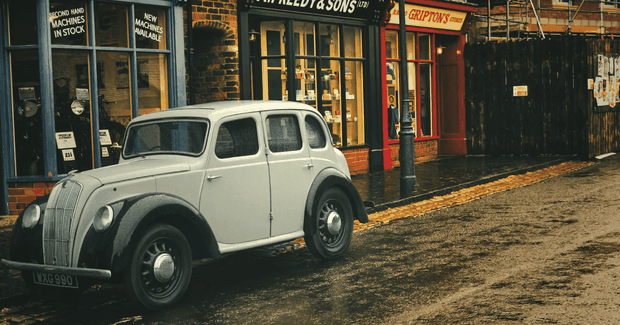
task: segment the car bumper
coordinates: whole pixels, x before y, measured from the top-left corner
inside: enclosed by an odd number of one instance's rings
[[[17,262],[4,259],[0,260],[0,266],[11,269],[23,271],[32,271],[45,272],[57,274],[72,275],[72,276],[93,278],[105,280],[111,279],[112,275],[110,270],[83,268],[65,267],[45,265],[30,263]]]

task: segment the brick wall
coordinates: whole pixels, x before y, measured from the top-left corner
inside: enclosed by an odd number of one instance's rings
[[[192,9],[192,15],[194,30],[194,78],[196,103],[201,103],[228,100],[238,100],[240,96],[237,13],[237,0],[219,0],[217,1],[197,1],[198,5],[194,5]],[[189,58],[187,58],[186,63],[188,93],[189,97]],[[187,30],[187,21],[185,21],[185,29]],[[184,44],[188,45],[187,38]],[[188,104],[191,101],[188,96]]]
[[[415,153],[415,162],[418,163],[427,161],[435,159],[438,157],[438,140],[426,140],[422,141],[415,141],[414,147]],[[392,167],[399,167],[400,165],[399,155],[400,145],[398,144],[392,144],[389,146],[392,151]]]
[[[33,183],[8,183],[9,193],[9,215],[19,215],[24,208],[38,197],[50,194],[55,183],[56,182],[37,182]]]
[[[342,151],[347,161],[351,175],[363,174],[368,173],[369,169],[369,150],[366,148],[360,148],[356,149],[343,149]]]

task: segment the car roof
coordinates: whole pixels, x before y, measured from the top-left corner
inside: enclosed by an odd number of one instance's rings
[[[301,110],[313,112],[318,115],[317,110],[311,106],[302,103],[291,101],[261,100],[235,100],[231,101],[225,101],[206,103],[186,106],[159,111],[140,116],[132,120],[132,124],[151,120],[169,118],[181,118],[192,117],[207,118],[214,122],[219,119],[228,116],[252,112],[287,110]]]

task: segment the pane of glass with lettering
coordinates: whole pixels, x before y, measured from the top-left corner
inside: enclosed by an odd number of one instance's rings
[[[113,3],[109,3],[97,2],[95,5],[95,37],[97,46],[115,47],[128,48],[128,27],[127,23],[128,19],[128,10],[127,6]]]
[[[135,22],[134,20],[135,27],[136,45],[139,48],[154,49],[166,49],[166,20],[165,10],[159,8],[142,6],[135,6]]]
[[[9,2],[8,8],[9,10],[9,44],[14,46],[19,45],[34,45],[38,44],[36,8],[36,2],[32,0],[23,0],[21,1],[15,1]]]
[[[40,80],[38,51],[36,50],[16,51],[10,52],[13,99],[13,125],[14,129],[16,176],[25,176],[44,175],[43,162],[43,146],[40,91]]]
[[[61,1],[56,2],[50,2],[50,15],[49,19],[52,44],[67,45],[87,45],[87,10],[86,3],[82,1]]]

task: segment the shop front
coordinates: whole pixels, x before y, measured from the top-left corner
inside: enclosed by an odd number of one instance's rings
[[[186,104],[182,8],[176,5],[177,1],[77,1],[21,0],[2,2],[0,9],[0,113],[2,160],[2,204],[0,214],[16,214],[37,196],[48,194],[55,183],[71,171],[81,171],[110,165],[118,161],[125,129],[130,120],[139,115]]]
[[[376,96],[380,83],[379,24],[385,17],[387,1],[341,0],[294,0],[272,1],[247,0],[241,2],[239,8],[239,35],[241,62],[241,97],[245,99],[299,101],[315,107],[328,122],[335,146],[341,149],[347,158],[352,174],[368,171],[373,149],[381,149],[381,127],[375,123],[381,119],[380,96]],[[376,160],[380,165],[382,157],[378,155]]]
[[[384,162],[385,170],[399,165],[399,120],[402,90],[400,86],[401,70],[403,66],[407,66],[407,90],[411,103],[410,107],[415,135],[415,152],[416,162],[434,159],[441,155],[466,155],[465,137],[464,74],[463,52],[466,41],[467,20],[475,7],[462,3],[439,1],[415,0],[405,2],[406,44],[399,44],[399,7],[398,2],[391,10],[389,23],[381,32],[383,66],[382,64],[383,104]],[[406,46],[407,58],[400,57],[400,46]]]

